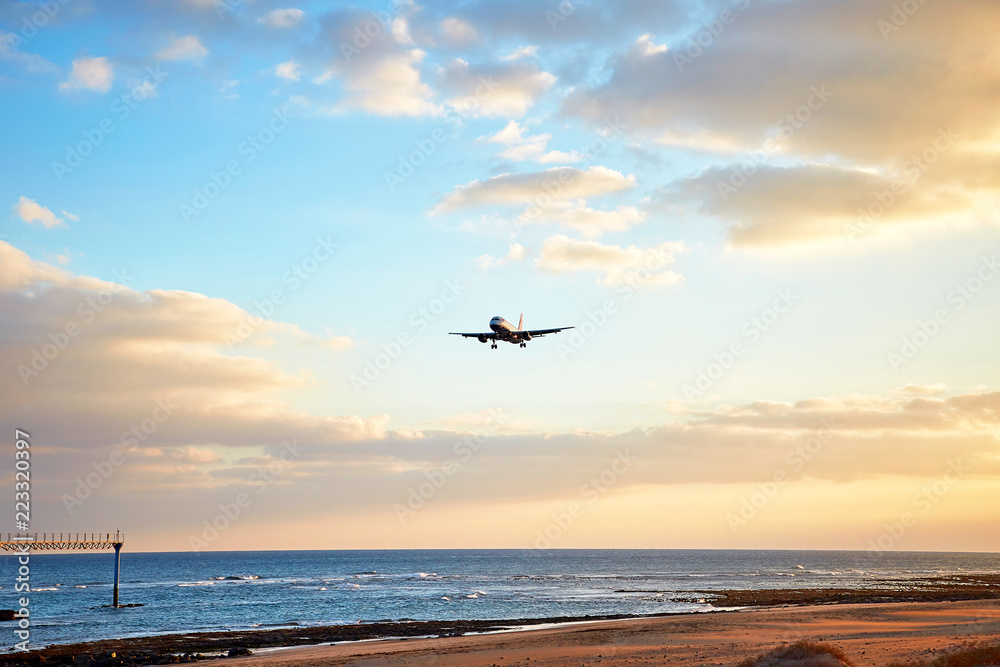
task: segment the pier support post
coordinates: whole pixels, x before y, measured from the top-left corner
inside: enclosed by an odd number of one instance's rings
[[[120,555],[123,544],[122,542],[117,542],[113,544],[115,551],[115,571],[114,578],[113,601],[113,607],[116,608],[119,606],[119,591],[120,569]]]

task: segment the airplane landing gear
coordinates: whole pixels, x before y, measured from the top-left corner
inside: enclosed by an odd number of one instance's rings
[[[522,348],[526,348],[526,343],[522,343],[524,342],[520,343],[520,347]]]
[[[497,344],[495,342],[491,345],[492,349],[497,349]]]

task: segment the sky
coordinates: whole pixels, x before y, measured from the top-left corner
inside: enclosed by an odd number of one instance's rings
[[[717,548],[1000,551],[1000,371],[1000,238],[999,6],[991,0],[861,0],[383,1],[360,4],[257,0],[47,0],[0,5],[0,210],[0,379],[4,482],[13,498],[17,429],[29,433],[31,531],[124,531],[129,551],[381,548]],[[493,315],[516,323],[523,312],[525,328],[576,327],[557,335],[496,349],[448,333],[486,331]]]

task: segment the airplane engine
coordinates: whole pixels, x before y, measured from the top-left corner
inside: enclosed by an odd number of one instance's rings
[[[531,337],[530,333],[526,332],[525,332],[521,334],[521,339],[524,341],[530,341]]]
[[[482,343],[486,343],[488,341],[487,340],[486,336],[481,334],[477,337],[480,342]]]

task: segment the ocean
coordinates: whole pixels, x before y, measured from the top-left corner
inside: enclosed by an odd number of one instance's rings
[[[113,553],[50,554],[34,553],[31,557],[30,617],[32,646],[168,633],[310,626],[377,621],[513,619],[620,614],[634,615],[709,611],[697,592],[727,589],[868,587],[878,580],[1000,572],[1000,554],[795,551],[669,550],[411,550],[167,553],[122,552],[120,602],[143,604],[134,608],[109,609],[112,599]],[[16,555],[3,556],[0,580],[4,608],[15,609],[21,594],[15,593]],[[11,632],[4,647],[9,651],[16,640]]]

